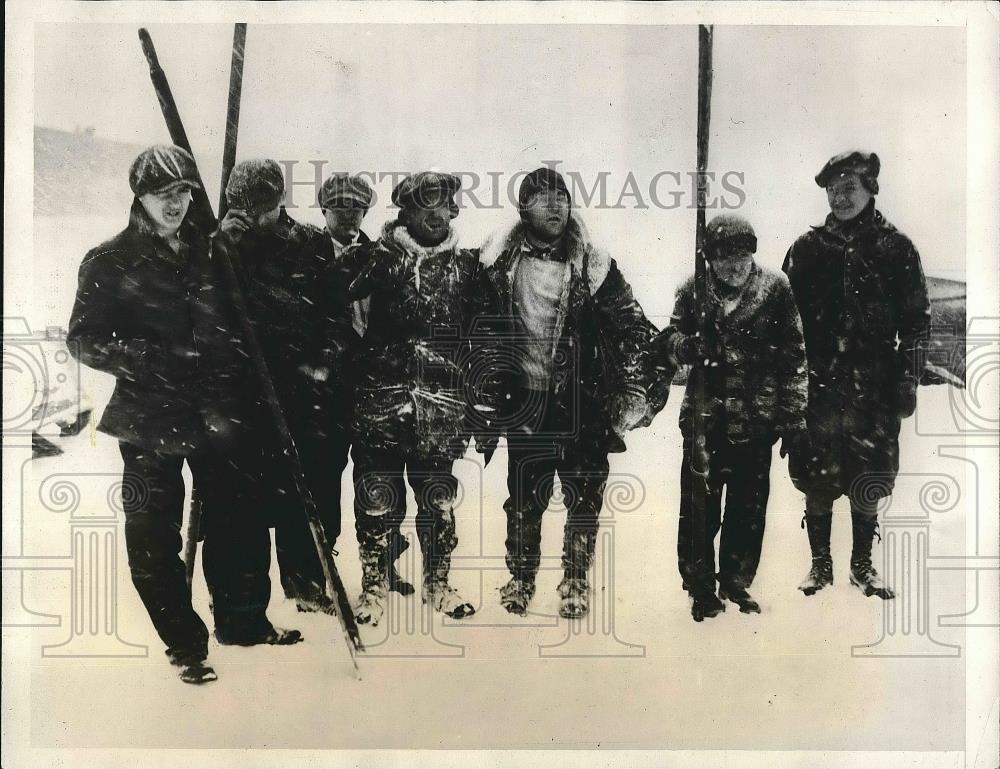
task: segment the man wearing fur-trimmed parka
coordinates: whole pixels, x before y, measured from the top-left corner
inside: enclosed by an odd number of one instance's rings
[[[346,252],[343,262],[357,271],[348,293],[351,300],[369,299],[367,326],[355,357],[355,400],[353,421],[355,476],[355,517],[362,571],[362,593],[355,611],[357,622],[377,624],[384,613],[392,560],[398,553],[399,528],[407,512],[404,473],[417,501],[416,527],[422,553],[424,602],[453,618],[469,617],[475,610],[448,582],[451,554],[457,543],[454,508],[459,487],[451,466],[466,450],[464,367],[463,339],[473,310],[479,271],[477,253],[459,247],[451,221],[459,214],[454,198],[461,181],[451,174],[423,172],[404,178],[392,192],[392,202],[401,208],[399,217],[386,223],[378,240]]]
[[[553,492],[553,478],[558,472],[568,510],[562,553],[563,578],[559,586],[561,616],[580,617],[589,611],[590,587],[587,576],[593,559],[600,510],[609,470],[608,453],[625,450],[621,435],[649,417],[641,352],[654,331],[613,259],[592,241],[578,213],[572,209],[571,196],[562,176],[551,168],[540,168],[528,174],[518,190],[520,221],[489,238],[481,250],[485,281],[501,328],[495,334],[503,372],[496,380],[498,411],[488,426],[491,441],[506,434],[508,448],[507,565],[512,577],[501,591],[501,602],[510,613],[524,615],[535,590],[535,579],[540,563],[541,519]]]

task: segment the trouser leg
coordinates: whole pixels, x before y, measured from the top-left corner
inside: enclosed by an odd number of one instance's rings
[[[769,476],[771,460],[771,445],[750,444],[745,447],[732,448],[727,451],[725,474],[726,482],[726,499],[719,551],[719,582],[748,589],[752,585],[759,564],[764,533],[766,509],[769,495]]]
[[[424,585],[447,585],[452,553],[457,544],[457,538],[454,506],[457,495],[458,481],[452,473],[453,460],[445,458],[435,459],[413,459],[407,463],[407,478],[417,501],[416,528],[422,551]]]
[[[246,477],[239,458],[208,451],[192,458],[190,462],[194,481],[194,491],[202,505],[202,529],[204,536],[202,560],[206,580],[211,597],[217,637],[221,639],[239,639],[259,637],[273,630],[266,613],[271,591],[269,574],[270,562],[270,539],[268,527],[253,497],[258,493],[254,482]]]
[[[677,543],[678,563],[684,589],[691,593],[701,590],[715,592],[715,562],[714,541],[720,527],[721,507],[721,489],[714,481],[715,473],[710,473],[711,483],[706,487],[704,480],[693,472],[691,465],[693,445],[686,437],[683,444],[683,455],[680,473],[680,489],[681,493]],[[703,516],[701,525],[694,519],[699,513]]]
[[[290,598],[302,598],[312,601],[321,601],[325,596],[325,577],[317,552],[311,529],[305,513],[297,499],[291,499],[275,526],[275,544],[280,576],[285,595]],[[314,440],[302,446],[300,454],[307,483],[314,499],[328,547],[333,549],[341,529],[341,480],[347,461],[349,445],[343,438],[331,435],[323,441]]]
[[[603,497],[608,477],[609,467],[606,453],[595,450],[584,452],[570,450],[567,460],[558,464],[559,477],[567,509],[567,516],[564,532],[562,563],[565,578],[586,579],[594,555],[599,517],[603,503]]]
[[[397,533],[405,515],[406,491],[404,480],[405,459],[399,452],[376,450],[355,444],[354,457],[355,507],[355,525],[362,565],[363,589],[383,584],[385,580],[385,553],[389,536]]]
[[[183,517],[184,486],[181,472],[184,458],[164,455],[121,442],[120,448],[124,463],[123,483],[127,490],[122,499],[125,517],[125,541],[132,581],[168,654],[177,658],[204,659],[207,655],[208,632],[204,623],[192,607],[190,587],[186,579],[184,564],[179,556],[183,545],[180,531]]]

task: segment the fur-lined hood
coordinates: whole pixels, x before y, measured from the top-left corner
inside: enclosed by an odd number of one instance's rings
[[[582,275],[585,257],[587,259],[588,287],[590,294],[594,295],[603,283],[610,271],[611,259],[607,251],[592,240],[586,226],[574,209],[570,214],[565,234],[567,248],[569,256],[568,260],[578,274]],[[510,268],[509,264],[497,265],[503,256],[507,258],[513,248],[519,246],[524,236],[525,226],[519,219],[517,222],[498,229],[485,240],[480,250],[480,261],[486,269],[495,266],[506,270]]]

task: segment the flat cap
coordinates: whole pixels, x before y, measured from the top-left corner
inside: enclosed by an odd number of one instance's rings
[[[839,154],[829,159],[815,178],[817,185],[825,189],[835,177],[845,174],[852,173],[857,173],[865,187],[873,194],[878,194],[878,185],[877,178],[879,174],[881,165],[877,154],[855,150]]]
[[[757,239],[753,228],[748,221],[736,215],[724,214],[713,218],[706,226],[706,247],[715,247],[726,245],[733,247],[745,246],[754,254],[757,249]]]
[[[343,173],[333,173],[322,185],[317,196],[318,203],[321,208],[328,208],[333,207],[337,204],[353,203],[367,211],[371,208],[374,196],[374,192],[368,182],[360,176]]]
[[[155,145],[148,148],[138,155],[131,165],[129,173],[129,185],[135,196],[139,197],[150,192],[160,192],[172,187],[185,185],[191,188],[200,188],[195,160],[185,149],[174,145]]]
[[[401,208],[418,208],[423,207],[434,200],[443,193],[449,196],[454,196],[461,186],[461,180],[456,176],[451,174],[431,171],[423,171],[406,177],[399,182],[394,189],[391,196],[392,203]]]
[[[525,176],[519,188],[518,197],[518,204],[521,209],[525,208],[535,194],[551,190],[561,191],[571,200],[570,192],[562,175],[550,167],[542,167],[532,171]]]
[[[252,211],[277,205],[284,194],[285,185],[282,170],[276,161],[268,159],[252,159],[240,162],[233,168],[226,186],[226,199],[230,208],[246,211]]]

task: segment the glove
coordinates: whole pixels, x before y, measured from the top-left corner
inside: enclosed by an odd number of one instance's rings
[[[917,382],[907,379],[899,383],[897,387],[896,414],[902,419],[912,416],[915,411],[917,400]]]
[[[700,363],[706,360],[707,354],[704,343],[701,337],[697,335],[682,335],[680,339],[674,344],[674,356],[679,363],[686,365]]]
[[[783,458],[788,457],[789,474],[795,488],[804,493],[808,491],[811,478],[813,477],[814,459],[814,451],[808,431],[800,428],[783,434],[779,455]]]
[[[621,437],[627,432],[632,429],[642,420],[646,413],[646,398],[639,392],[629,391],[615,396],[612,407],[612,423],[614,432]]]

